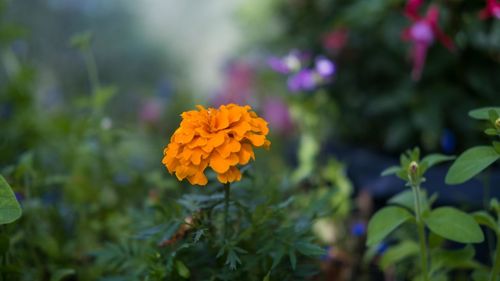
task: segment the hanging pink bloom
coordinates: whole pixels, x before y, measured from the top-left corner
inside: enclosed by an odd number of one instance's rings
[[[487,3],[485,8],[480,11],[479,15],[480,19],[485,20],[491,17],[493,17],[497,19],[500,19],[500,2],[499,2],[496,0],[487,0]]]
[[[418,11],[422,4],[423,4],[423,0],[408,0],[407,4],[405,8],[404,14],[409,18],[412,20],[416,21],[417,20],[420,18],[419,11]]]
[[[418,15],[418,9],[423,2],[420,0],[409,0],[405,9],[405,14],[413,22],[411,26],[403,31],[402,39],[411,42],[412,46],[410,54],[413,61],[412,79],[416,81],[420,79],[422,71],[424,67],[428,48],[433,44],[436,39],[447,48],[452,51],[454,50],[454,45],[451,39],[443,33],[438,24],[439,16],[439,8],[436,6],[431,6],[427,11],[427,13],[424,18]]]

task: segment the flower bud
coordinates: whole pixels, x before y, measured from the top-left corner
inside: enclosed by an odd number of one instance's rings
[[[413,181],[417,178],[418,174],[419,165],[418,164],[416,161],[412,161],[409,166],[408,169],[408,174],[411,181]]]
[[[495,125],[496,129],[500,129],[500,118],[497,118],[495,122]]]

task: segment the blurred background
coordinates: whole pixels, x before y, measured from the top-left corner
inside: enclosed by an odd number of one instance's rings
[[[1,0],[0,5],[0,172],[12,186],[25,211],[19,224],[4,227],[14,250],[5,265],[17,280],[95,280],[110,272],[96,254],[106,243],[122,241],[145,226],[139,223],[150,207],[195,189],[179,182],[161,166],[162,152],[180,121],[180,114],[200,104],[209,107],[228,103],[249,104],[270,123],[272,148],[269,152],[262,152],[253,166],[254,173],[279,199],[291,194],[308,197],[294,208],[299,214],[311,194],[323,188],[333,190],[336,197],[328,208],[336,209],[335,222],[357,241],[357,252],[362,255],[364,227],[373,203],[379,204],[404,187],[397,179],[379,178],[381,170],[397,162],[400,153],[417,145],[426,153],[458,154],[470,146],[485,142],[482,124],[467,118],[467,112],[477,107],[497,105],[500,95],[500,21],[486,1],[444,0],[426,1],[380,0],[238,0],[198,1],[151,0],[139,1],[57,0],[15,1]],[[473,182],[452,191],[440,191],[440,200],[475,207],[481,206],[484,193],[471,191]],[[445,168],[430,174],[431,191],[442,188]],[[342,280],[334,270],[328,267],[318,280]],[[367,269],[363,276],[350,274],[352,280],[379,280]],[[338,255],[342,261],[361,258]],[[353,270],[360,268],[348,261]],[[324,245],[339,243],[328,240]]]

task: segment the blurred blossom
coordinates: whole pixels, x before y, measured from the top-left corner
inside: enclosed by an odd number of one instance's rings
[[[454,133],[449,129],[445,129],[442,134],[441,137],[441,146],[444,153],[450,154],[454,152],[456,147],[456,138]]]
[[[356,237],[360,237],[366,234],[366,223],[362,221],[358,221],[354,223],[353,223],[350,230],[351,234]]]
[[[332,61],[322,56],[321,56],[316,59],[315,66],[316,72],[323,78],[328,78],[332,76],[334,74],[335,70],[335,66]]]
[[[112,128],[112,119],[108,117],[104,117],[103,119],[102,117],[101,123],[101,125],[100,123],[102,129],[104,130],[108,130]]]
[[[423,1],[417,0],[409,0],[405,9],[405,14],[412,22],[411,26],[405,29],[402,35],[403,40],[412,42],[412,46],[410,54],[413,61],[412,79],[416,81],[420,79],[422,71],[424,67],[428,49],[433,43],[436,37],[447,49],[454,50],[454,45],[451,39],[443,33],[438,24],[439,16],[439,8],[436,6],[432,6],[427,10],[427,14],[423,18],[418,14],[418,10]]]
[[[292,122],[288,107],[280,98],[275,97],[270,99],[266,100],[263,106],[263,115],[264,119],[268,121],[272,132],[285,133],[289,132],[292,128]]]
[[[378,244],[376,249],[376,253],[379,255],[381,255],[385,253],[388,248],[388,247],[387,243],[383,242],[382,242]]]
[[[336,29],[330,32],[325,35],[324,36],[322,40],[323,44],[323,47],[327,50],[333,51],[334,52],[338,52],[342,49],[343,49],[347,42],[348,38],[348,30],[344,28],[339,28],[341,29]]]
[[[289,90],[293,92],[304,91],[308,91],[312,90],[316,87],[317,83],[317,74],[313,71],[309,69],[304,69],[289,77],[287,83]]]
[[[268,59],[268,64],[270,68],[279,73],[287,74],[299,71],[303,66],[304,62],[310,57],[307,53],[296,50],[292,50],[285,56],[281,58],[276,57],[272,57]]]
[[[25,197],[24,193],[20,191],[15,191],[17,192],[14,192],[16,198],[18,202],[22,203],[25,199]]]
[[[164,107],[164,105],[162,101],[157,98],[151,98],[147,100],[142,104],[142,105],[139,112],[139,120],[145,123],[156,123],[161,117]]]
[[[225,80],[221,89],[212,102],[213,105],[218,106],[229,103],[244,104],[252,103],[254,89],[253,88],[253,84],[255,77],[255,71],[253,66],[246,62],[240,61],[230,62],[225,70]]]
[[[479,15],[480,19],[485,20],[489,18],[493,17],[497,19],[500,19],[500,2],[499,2],[496,0],[487,0],[486,7],[480,11]]]

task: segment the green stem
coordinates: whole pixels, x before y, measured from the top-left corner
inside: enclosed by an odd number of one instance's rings
[[[224,212],[224,238],[226,241],[228,234],[228,228],[229,210],[230,192],[230,183],[226,183],[225,185],[224,183],[225,198],[224,196],[225,201]]]
[[[421,267],[424,279],[424,281],[429,281],[428,272],[428,264],[427,243],[425,233],[425,228],[424,223],[422,219],[422,214],[420,196],[420,189],[419,185],[412,185],[412,188],[414,196],[414,200],[416,219],[420,248]]]
[[[92,91],[94,94],[100,87],[100,83],[98,77],[98,70],[95,58],[91,50],[90,49],[84,51],[84,55],[85,61],[86,66]]]
[[[499,273],[500,273],[500,234],[497,234],[497,243],[495,255],[494,264],[489,280],[490,281],[496,281]]]

